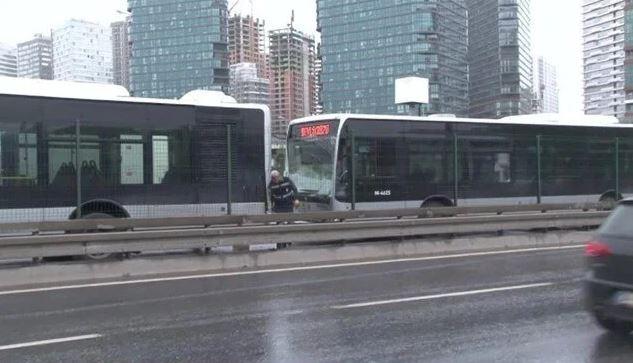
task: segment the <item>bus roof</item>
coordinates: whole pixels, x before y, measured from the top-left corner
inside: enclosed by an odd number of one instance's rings
[[[611,116],[589,115],[538,114],[506,117],[499,119],[482,119],[451,117],[441,116],[443,115],[421,117],[411,116],[381,115],[355,114],[323,114],[325,115],[313,116],[293,120],[289,125],[311,122],[337,119],[341,120],[352,119],[379,120],[395,120],[429,122],[437,121],[453,123],[473,123],[523,125],[571,126],[598,127],[633,128],[633,124],[625,124],[619,123],[618,119]]]
[[[101,101],[112,101],[138,103],[203,106],[268,109],[266,105],[238,104],[235,99],[217,91],[196,90],[188,93],[178,100],[131,97],[129,93],[124,87],[116,85],[79,82],[57,81],[34,79],[19,78],[0,76],[0,95],[11,95],[56,98]]]

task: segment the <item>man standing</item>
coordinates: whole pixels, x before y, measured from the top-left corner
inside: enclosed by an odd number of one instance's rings
[[[272,205],[272,211],[275,213],[292,213],[294,210],[299,204],[297,197],[298,193],[296,186],[289,178],[281,176],[280,172],[275,170],[271,172],[271,181],[269,187]]]

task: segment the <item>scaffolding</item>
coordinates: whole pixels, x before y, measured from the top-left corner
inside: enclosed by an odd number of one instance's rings
[[[229,94],[241,103],[249,103],[270,105],[270,82],[268,79],[259,77],[257,64],[253,63],[238,63],[230,66],[230,81]]]

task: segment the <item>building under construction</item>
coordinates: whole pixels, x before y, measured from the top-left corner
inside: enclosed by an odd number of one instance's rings
[[[319,115],[324,113],[324,109],[322,99],[322,84],[323,62],[320,49],[321,47],[319,43],[317,46],[317,54],[314,63],[315,92],[313,96],[315,105],[314,113],[312,114]]]
[[[269,79],[259,77],[256,63],[238,63],[230,66],[230,81],[229,94],[241,103],[249,103],[270,105],[270,84]]]
[[[289,121],[316,113],[317,105],[315,70],[315,39],[295,29],[291,23],[288,28],[271,31],[269,35],[270,45],[270,58],[272,93],[271,109],[273,117],[272,133],[276,135],[285,135]]]
[[[230,64],[247,63],[252,63],[257,64],[259,77],[264,78],[269,78],[270,74],[265,51],[265,21],[249,16],[234,15],[229,20],[229,28],[228,32],[229,42],[229,60]]]

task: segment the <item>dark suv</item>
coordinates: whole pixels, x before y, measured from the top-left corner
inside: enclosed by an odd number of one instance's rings
[[[633,199],[628,199],[621,202],[606,220],[598,231],[596,238],[586,246],[586,253],[589,271],[585,280],[585,293],[587,309],[593,314],[599,324],[607,330],[622,334],[629,334],[633,329]]]

